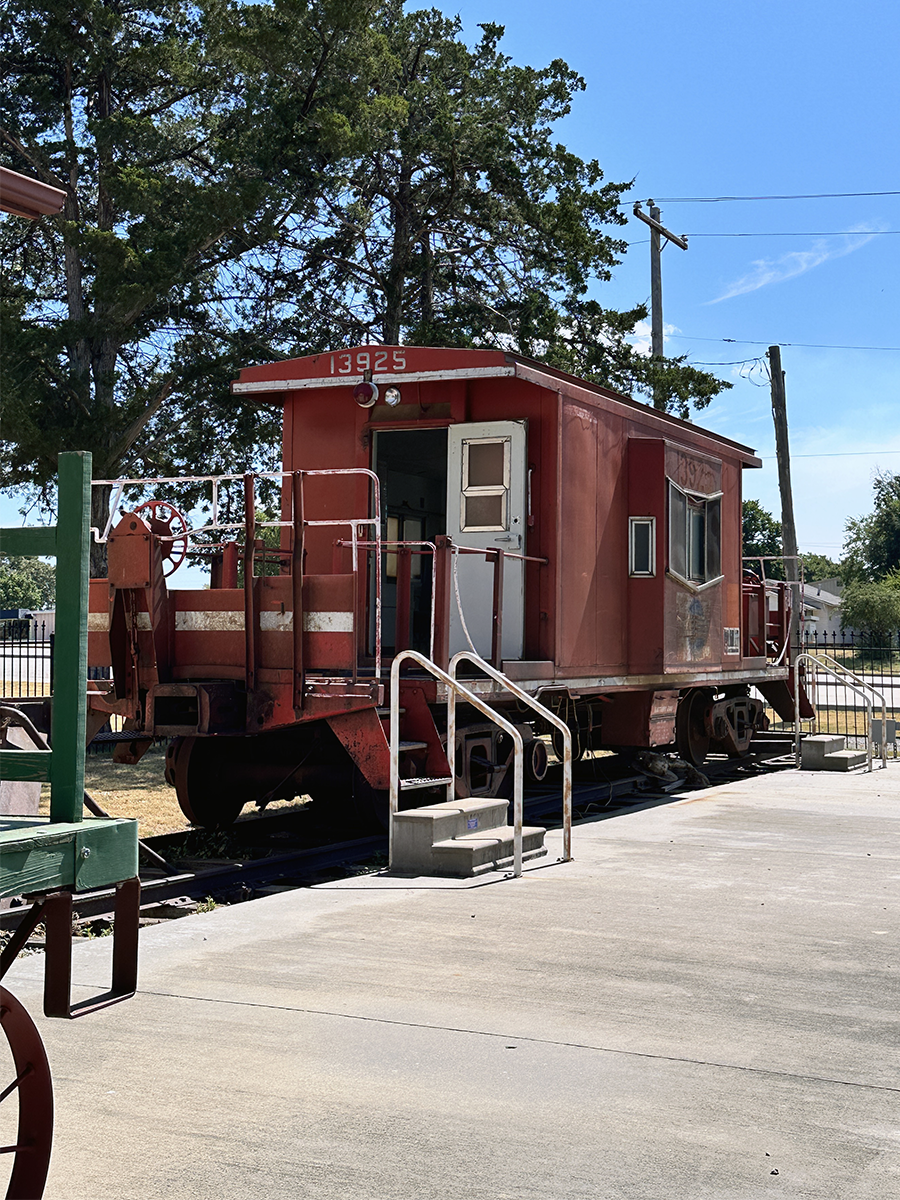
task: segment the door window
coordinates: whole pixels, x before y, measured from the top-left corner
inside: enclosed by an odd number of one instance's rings
[[[493,531],[506,531],[509,527],[510,439],[505,437],[493,439],[464,439],[462,443],[462,472],[460,532]]]

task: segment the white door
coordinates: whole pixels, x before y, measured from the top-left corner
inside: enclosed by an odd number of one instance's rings
[[[447,532],[455,545],[483,549],[495,549],[524,554],[527,509],[526,422],[503,421],[449,426]],[[493,599],[494,563],[479,555],[459,554],[454,556],[458,589],[451,583],[450,654],[470,648],[469,638],[482,658],[490,660],[493,634]],[[502,625],[502,658],[510,660],[521,659],[523,651],[524,611],[524,561],[513,559],[505,561],[504,574]]]

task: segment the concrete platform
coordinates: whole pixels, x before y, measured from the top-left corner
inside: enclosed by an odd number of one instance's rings
[[[55,1076],[58,1118],[48,1200],[500,1200],[762,1200],[896,1200],[900,1185],[900,763],[849,777],[790,771],[691,794],[683,799],[575,827],[573,864],[553,864],[560,835],[549,834],[550,856],[519,879],[393,880],[377,876],[269,898],[147,929],[142,935],[141,991],[134,1000],[70,1024],[40,1020]],[[109,948],[105,938],[77,949],[75,979],[103,989]],[[36,1014],[40,1005],[36,960],[19,960],[7,980]]]

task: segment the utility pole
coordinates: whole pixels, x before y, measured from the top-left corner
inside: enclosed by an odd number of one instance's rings
[[[775,345],[769,347],[768,351],[771,379],[771,398],[774,424],[781,504],[781,516],[783,547],[787,580],[799,583],[800,576],[797,540],[793,508],[784,373],[782,369],[780,347]],[[800,603],[799,588],[792,587],[793,605],[791,624],[791,642],[795,644],[799,627]]]
[[[648,199],[649,216],[640,209],[640,201],[634,203],[633,215],[649,226],[651,231],[651,352],[654,357],[663,357],[663,325],[662,302],[661,253],[665,245],[660,241],[663,237],[683,250],[687,250],[688,246],[686,237],[679,237],[664,227],[660,222],[661,212],[652,199]],[[653,403],[656,408],[664,408],[664,403],[656,396]]]

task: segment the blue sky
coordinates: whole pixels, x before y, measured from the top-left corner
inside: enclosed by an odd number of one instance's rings
[[[559,139],[584,158],[598,158],[608,181],[636,180],[627,200],[655,198],[670,230],[691,235],[687,253],[669,245],[662,255],[666,353],[687,355],[735,384],[696,420],[754,448],[765,458],[764,470],[745,473],[745,492],[777,515],[780,511],[768,385],[761,359],[769,343],[781,343],[790,421],[795,511],[801,548],[839,556],[846,518],[871,510],[873,471],[900,467],[900,349],[864,350],[841,347],[900,347],[900,232],[900,195],[710,203],[675,203],[677,197],[767,196],[900,191],[897,48],[900,43],[900,6],[861,0],[855,6],[810,0],[589,2],[585,0],[471,0],[439,7],[461,16],[467,41],[477,38],[479,21],[506,25],[503,49],[517,62],[541,66],[560,56],[582,74],[588,86],[558,129]],[[612,281],[597,292],[606,305],[624,309],[649,298],[648,229],[632,218],[623,235],[632,245]],[[3,503],[3,520],[17,524],[14,505]]]
[[[662,257],[666,351],[705,364],[759,359],[769,344],[781,343],[789,413],[795,512],[801,548],[839,556],[846,518],[870,511],[874,470],[900,468],[900,232],[900,195],[778,201],[675,203],[664,198],[900,191],[900,70],[900,7],[863,0],[853,6],[810,0],[588,2],[584,0],[473,0],[439,7],[462,18],[466,40],[477,37],[479,21],[506,25],[503,49],[517,62],[540,66],[562,57],[588,84],[558,129],[559,139],[582,157],[598,159],[608,181],[636,180],[627,200],[655,198],[668,229],[691,235],[687,253],[669,245]],[[768,380],[760,363],[708,368],[735,384],[696,420],[755,448],[765,459],[764,470],[745,473],[745,494],[780,514]],[[632,217],[624,236],[632,245],[614,280],[596,293],[612,308],[649,300],[649,231]],[[713,237],[726,232],[792,236]],[[893,350],[845,350],[844,346],[897,347]]]

